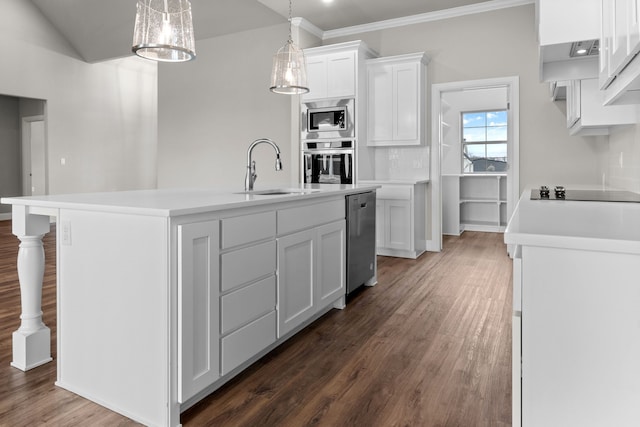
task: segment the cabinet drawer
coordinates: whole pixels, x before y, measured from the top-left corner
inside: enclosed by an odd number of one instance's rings
[[[222,220],[222,227],[221,248],[223,249],[270,238],[275,236],[276,230],[276,215],[275,211],[271,211],[223,219]]]
[[[321,225],[345,218],[346,206],[345,198],[315,204],[287,209],[279,210],[277,217],[277,232],[279,236]]]
[[[412,192],[412,186],[384,186],[378,189],[376,194],[378,199],[393,200],[411,200]]]
[[[222,338],[221,343],[221,369],[223,375],[227,374],[235,368],[243,363],[271,344],[275,342],[276,338],[276,312],[273,311],[258,319],[226,337]]]
[[[276,301],[276,286],[275,275],[274,275],[224,296],[221,299],[221,333],[225,334],[249,322],[266,313],[275,309]]]
[[[221,288],[222,292],[233,289],[238,286],[252,281],[275,272],[276,266],[276,242],[273,240],[268,242],[226,253],[221,256]]]

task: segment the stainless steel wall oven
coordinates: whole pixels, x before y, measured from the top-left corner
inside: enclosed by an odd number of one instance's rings
[[[339,141],[303,142],[303,177],[304,183],[348,184],[354,184],[354,149],[352,140],[343,140]]]

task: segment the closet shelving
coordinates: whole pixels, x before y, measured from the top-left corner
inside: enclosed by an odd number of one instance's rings
[[[506,205],[507,201],[506,184],[507,174],[464,174],[459,177],[460,230],[479,231],[495,231],[502,232],[506,226]]]

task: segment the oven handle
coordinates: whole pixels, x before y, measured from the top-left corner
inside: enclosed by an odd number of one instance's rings
[[[322,154],[320,155],[333,154],[354,154],[354,150],[352,149],[329,149],[325,150],[321,149],[316,149],[314,150],[303,150],[303,154],[305,155]]]

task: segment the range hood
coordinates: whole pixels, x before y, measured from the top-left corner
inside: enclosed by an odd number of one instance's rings
[[[571,80],[593,78],[598,77],[599,69],[599,40],[587,40],[553,45],[541,46],[539,51],[540,59],[540,80],[546,82],[564,80]],[[583,51],[584,49],[585,53],[577,53]]]

